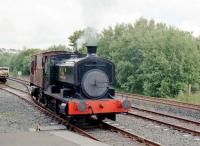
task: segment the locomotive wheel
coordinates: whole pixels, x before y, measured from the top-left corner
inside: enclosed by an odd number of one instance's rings
[[[48,101],[47,96],[43,94],[43,96],[40,100],[40,104],[41,102],[43,107],[47,107],[49,102]]]
[[[34,96],[36,100],[37,102],[38,100],[38,96]]]
[[[48,101],[47,96],[45,96],[41,88],[39,89],[38,100],[37,98],[38,102],[42,103],[43,106],[46,107],[48,106]]]
[[[44,100],[43,98],[44,102],[44,106],[47,107],[48,105],[48,101],[47,96],[44,96]]]
[[[5,79],[4,79],[0,81],[2,82],[0,83],[4,84],[8,81]]]
[[[43,92],[41,88],[39,90],[38,96],[38,100],[37,98],[38,102],[44,102],[42,101],[43,99]]]
[[[105,118],[105,116],[103,115],[97,115],[97,119],[100,121],[103,121]]]
[[[55,110],[56,114],[60,114],[60,113],[59,110],[60,112],[59,104],[60,104],[58,100],[56,100],[55,106]]]

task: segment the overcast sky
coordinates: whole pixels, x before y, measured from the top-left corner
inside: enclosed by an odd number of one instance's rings
[[[75,30],[82,29],[88,26],[93,26],[99,31],[108,26],[113,26],[117,23],[133,23],[140,17],[144,17],[148,19],[153,19],[157,22],[163,22],[169,25],[173,25],[183,30],[192,31],[195,36],[200,35],[200,0],[0,0],[0,48],[11,48],[20,49],[23,47],[46,48],[55,44],[63,44],[68,45],[67,39]]]

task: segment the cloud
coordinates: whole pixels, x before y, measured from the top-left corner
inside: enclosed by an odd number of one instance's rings
[[[103,28],[111,25],[112,26],[116,25],[116,23],[120,23],[125,22],[123,23],[133,22],[135,19],[140,17],[141,15],[141,13],[136,10],[133,11],[133,5],[132,1],[112,0],[83,0],[82,2],[81,0],[82,11],[82,15],[84,26],[88,27],[87,26],[96,28],[100,30],[103,29]]]
[[[80,13],[80,9],[76,1],[62,0],[58,1],[38,0],[23,0],[13,1],[10,0],[6,1],[0,1],[0,34],[5,37],[0,37],[0,47],[13,48],[20,48],[24,46],[31,47],[47,47],[54,44],[64,43],[66,44],[68,36],[75,30],[80,28],[82,23]]]
[[[200,2],[197,0],[156,0],[142,0],[138,1],[128,0],[19,0],[15,1],[11,0],[0,0],[0,47],[11,48],[22,48],[23,46],[45,48],[51,45],[58,44],[67,44],[67,38],[76,30],[85,28],[89,26],[96,27],[99,31],[108,26],[113,26],[117,23],[133,23],[138,18],[142,16],[149,19],[153,19],[157,22],[163,22],[177,27],[184,30],[193,32],[195,36],[200,35],[200,21],[199,17],[200,11]]]
[[[197,37],[198,36],[200,35],[200,26],[196,24],[200,24],[200,23],[195,23],[187,21],[183,22],[179,27],[179,28],[189,32],[192,32],[193,35]]]
[[[83,22],[86,26],[95,27],[99,26],[102,22],[103,18],[104,20],[105,14],[106,14],[110,13],[111,7],[114,7],[115,5],[115,4],[114,0],[97,0],[99,1],[93,0],[82,0],[84,1],[80,1],[80,3],[82,7],[82,14]]]

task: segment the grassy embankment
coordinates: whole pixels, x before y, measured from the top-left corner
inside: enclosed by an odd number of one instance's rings
[[[179,101],[188,103],[199,104],[200,106],[200,90],[199,92],[193,93],[190,95],[187,94],[189,93],[180,93],[177,97],[173,98],[168,97],[167,99],[171,99]],[[117,89],[116,93],[117,92],[122,92],[126,93],[128,91],[122,91],[124,90]]]
[[[188,102],[186,103],[200,104],[200,90],[199,92],[193,93],[190,95],[187,94],[189,93],[183,93],[178,95],[175,99],[179,101]]]

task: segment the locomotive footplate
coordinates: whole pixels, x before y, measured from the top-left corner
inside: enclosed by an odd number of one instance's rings
[[[124,107],[123,104],[124,101],[119,99],[110,100],[110,99],[104,99],[100,100],[86,100],[82,101],[82,100],[71,101],[68,103],[69,109],[68,111],[69,115],[75,115],[90,114],[111,113],[115,113],[128,112],[129,108],[130,110],[130,106],[128,107]]]
[[[92,114],[111,113],[118,113],[127,112],[129,111],[131,107],[131,102],[126,99],[119,98],[111,99],[102,99],[94,100],[88,99],[82,100],[84,99],[70,98],[62,98],[59,93],[51,93],[51,94],[45,91],[44,93],[60,101],[62,101],[62,103],[66,103],[68,106],[68,115],[83,115]]]

